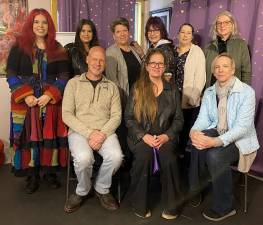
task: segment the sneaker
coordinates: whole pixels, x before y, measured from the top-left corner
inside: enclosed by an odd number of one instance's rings
[[[172,213],[167,210],[164,210],[162,213],[161,217],[168,220],[176,219],[178,216],[178,214],[176,214]]]
[[[44,174],[43,178],[45,179],[43,180],[46,180],[50,188],[54,189],[58,189],[61,185],[57,178],[57,175],[55,173],[51,173],[49,174]]]
[[[211,221],[220,221],[232,216],[236,214],[236,210],[234,209],[227,213],[223,215],[218,214],[218,213],[211,209],[207,209],[209,210],[205,210],[202,214],[204,217],[205,218]]]
[[[144,215],[142,215],[135,211],[134,214],[138,217],[143,218],[143,219],[151,217],[151,211],[149,211]]]
[[[33,194],[37,189],[38,191],[39,185],[39,178],[34,176],[29,176],[31,177],[27,177],[26,181],[27,183],[25,189],[26,193],[29,194]]]
[[[202,198],[201,194],[198,194],[196,195],[190,200],[189,205],[196,208],[196,207],[200,206],[200,205],[202,202]]]
[[[84,200],[86,196],[81,196],[75,193],[71,195],[66,202],[64,207],[64,211],[67,213],[71,213],[74,212],[80,207]]]
[[[118,209],[119,206],[118,205],[116,201],[113,196],[109,193],[105,194],[101,194],[96,191],[95,192],[96,196],[98,197],[101,204],[103,208],[107,209],[108,210],[114,210]]]

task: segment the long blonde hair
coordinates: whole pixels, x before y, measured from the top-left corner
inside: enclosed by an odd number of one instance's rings
[[[142,68],[139,79],[135,82],[134,89],[134,114],[136,119],[140,124],[142,120],[143,119],[149,121],[152,123],[155,121],[158,107],[157,106],[157,101],[153,91],[153,84],[150,79],[148,71],[146,69],[151,57],[155,54],[160,54],[164,57],[164,62],[166,62],[164,53],[161,49],[155,48],[157,49],[153,49],[149,50]]]
[[[217,14],[212,24],[210,32],[210,37],[211,35],[212,40],[216,40],[217,38],[218,33],[217,32],[216,27],[216,23],[219,17],[223,16],[227,16],[230,20],[232,24],[232,29],[231,36],[238,37],[239,37],[239,32],[238,30],[236,21],[233,15],[233,14],[226,10],[224,11],[223,11]]]

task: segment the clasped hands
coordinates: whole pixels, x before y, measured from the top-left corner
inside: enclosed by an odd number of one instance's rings
[[[159,136],[155,135],[145,134],[143,138],[142,138],[145,143],[151,147],[154,147],[159,149],[162,145],[169,141],[169,137],[165,134],[157,135]]]
[[[105,134],[102,132],[98,130],[93,130],[89,136],[88,139],[88,143],[91,148],[96,151],[98,151],[101,147],[106,138],[106,134]]]
[[[37,105],[41,107],[42,107],[46,106],[51,99],[52,98],[47,95],[43,95],[38,98],[37,98],[33,95],[29,95],[31,96],[27,96],[25,99],[25,103],[30,107],[36,106]]]
[[[222,145],[222,143],[219,138],[215,137],[211,137],[207,136],[201,131],[196,130],[192,130],[190,133],[190,138],[192,142],[192,145],[198,149],[198,150],[202,150],[214,147],[218,147],[218,146]]]

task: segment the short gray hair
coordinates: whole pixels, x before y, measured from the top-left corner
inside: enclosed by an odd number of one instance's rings
[[[115,28],[117,25],[121,25],[125,26],[129,31],[130,25],[129,27],[129,22],[126,18],[122,17],[118,17],[116,18],[112,21],[112,22],[110,26],[111,32],[113,33],[115,32]]]

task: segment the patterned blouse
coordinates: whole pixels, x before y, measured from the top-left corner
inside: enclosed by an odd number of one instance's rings
[[[175,70],[175,82],[180,92],[182,92],[183,88],[184,76],[184,67],[186,60],[186,59],[188,55],[190,50],[186,52],[179,56],[178,52],[176,50],[175,53],[175,59],[176,63]]]

